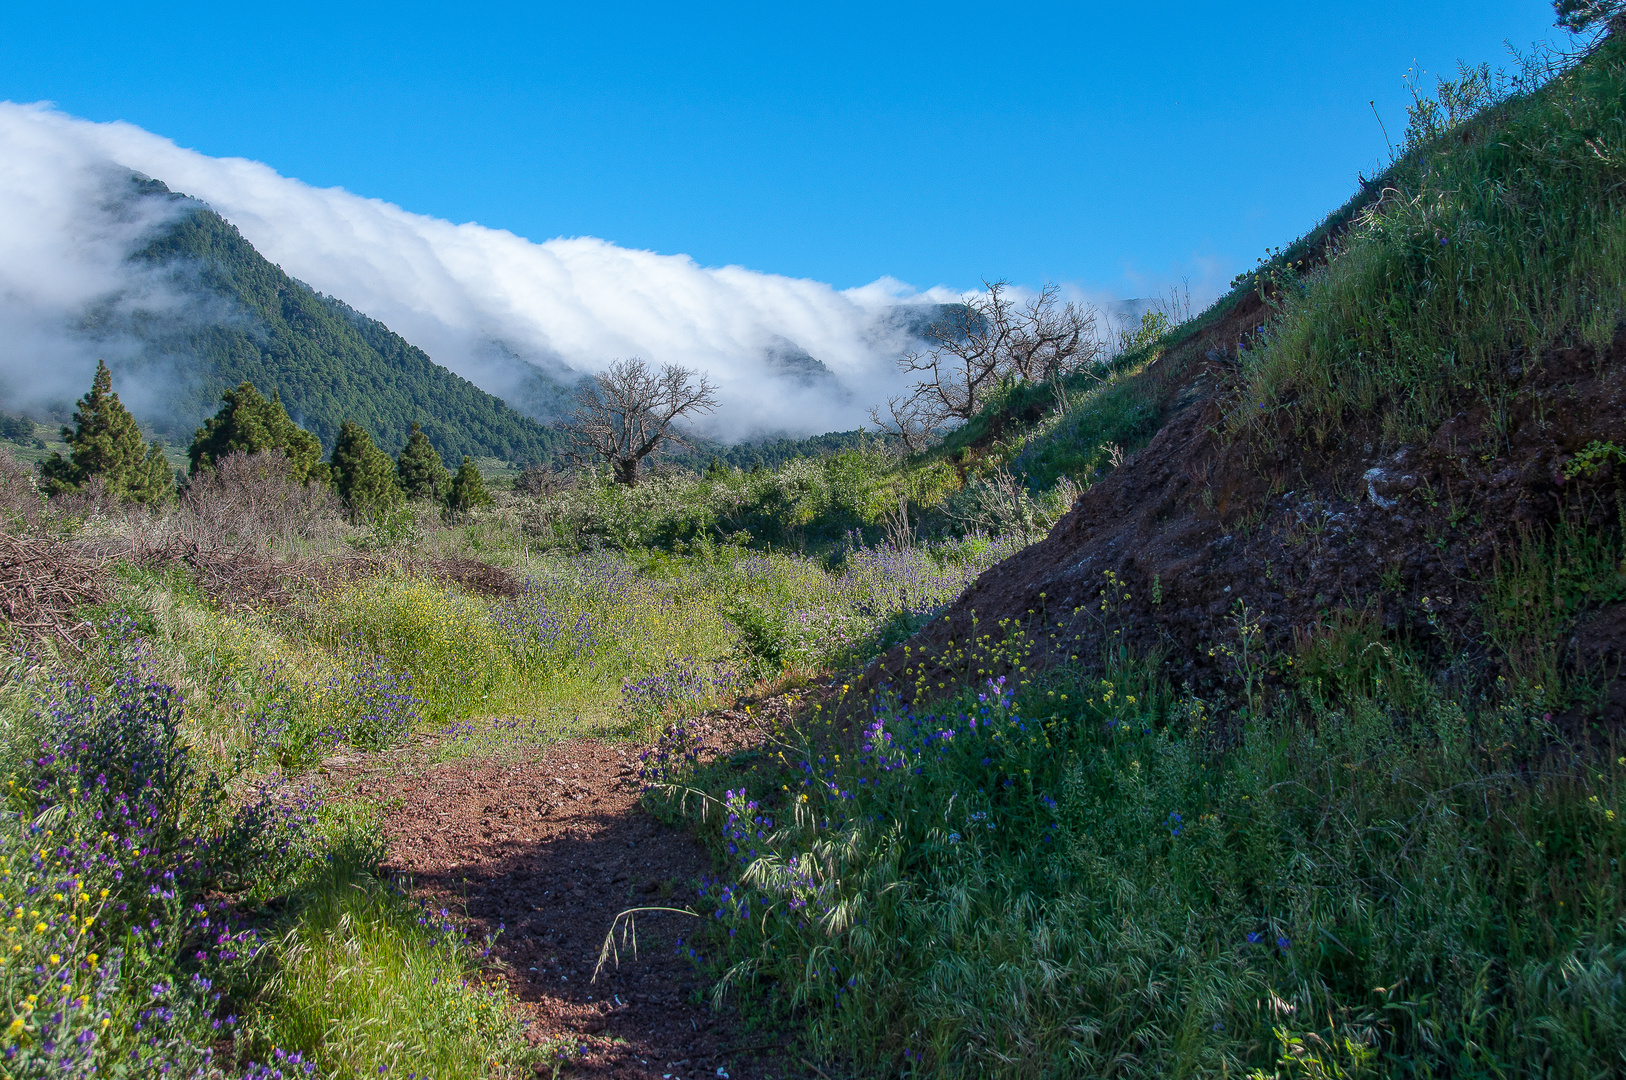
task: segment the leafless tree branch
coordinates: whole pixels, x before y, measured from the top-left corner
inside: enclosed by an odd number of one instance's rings
[[[927,432],[953,420],[967,421],[985,405],[990,394],[1005,380],[1051,383],[1066,408],[1065,380],[1099,361],[1106,349],[1097,331],[1097,313],[1087,306],[1061,300],[1059,287],[1051,283],[1024,303],[1012,298],[1007,281],[984,282],[987,292],[955,306],[923,333],[929,347],[924,352],[907,354],[898,361],[903,371],[921,374],[908,398],[888,403],[892,419],[883,423],[877,409],[871,414],[878,427],[902,435],[903,418],[924,418]]]
[[[676,420],[685,415],[713,410],[718,404],[717,389],[704,374],[670,363],[657,369],[638,358],[617,360],[591,380],[577,395],[577,407],[562,426],[573,442],[572,460],[584,464],[601,459],[611,464],[617,482],[635,486],[642,461],[659,453],[665,444],[689,445]]]

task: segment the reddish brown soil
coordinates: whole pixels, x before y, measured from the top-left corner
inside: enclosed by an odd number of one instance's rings
[[[909,644],[885,655],[865,681],[907,687],[919,674],[908,657],[943,655],[948,643],[998,630],[1001,619],[1030,633],[1043,657],[1098,656],[1103,634],[1119,631],[1142,653],[1162,649],[1178,664],[1173,677],[1211,691],[1237,680],[1218,644],[1238,641],[1233,618],[1240,603],[1259,615],[1266,646],[1289,652],[1307,630],[1341,607],[1366,612],[1450,662],[1467,682],[1494,674],[1501,659],[1484,635],[1480,603],[1497,558],[1507,558],[1521,537],[1566,515],[1593,528],[1615,524],[1618,466],[1606,466],[1590,479],[1564,480],[1562,465],[1593,439],[1626,445],[1626,337],[1624,329],[1607,350],[1566,349],[1510,369],[1519,385],[1499,430],[1487,405],[1465,408],[1419,444],[1379,452],[1361,431],[1343,431],[1318,448],[1282,430],[1238,440],[1220,434],[1233,368],[1217,349],[1191,365],[1166,392],[1167,420],[1151,442],[1087,492],[1045,539],[985,572],[947,613]],[[1567,647],[1568,661],[1612,676],[1626,654],[1626,616],[1608,609],[1581,621]],[[1235,340],[1257,325],[1262,312],[1239,310],[1208,337]],[[1591,711],[1614,724],[1626,717],[1626,693],[1609,692]],[[1108,571],[1123,584],[1104,619],[1099,606]]]
[[[636,747],[580,738],[495,761],[461,760],[412,769],[372,762],[332,763],[333,778],[353,794],[386,807],[387,871],[409,882],[415,896],[462,916],[466,932],[476,941],[503,928],[492,956],[525,1010],[529,1036],[537,1045],[566,1036],[588,1050],[565,1071],[570,1075],[639,1078],[729,1077],[735,1080],[812,1076],[783,1032],[749,1030],[729,1006],[716,1012],[702,998],[707,982],[677,943],[697,925],[689,915],[652,912],[637,916],[637,957],[628,946],[592,980],[605,938],[617,913],[639,906],[690,907],[697,880],[711,868],[706,852],[692,835],[661,823],[641,808]]]

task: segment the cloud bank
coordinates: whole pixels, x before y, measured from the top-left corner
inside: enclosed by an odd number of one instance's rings
[[[0,104],[0,393],[21,408],[62,403],[87,386],[94,354],[117,353],[117,343],[85,344],[85,311],[110,305],[153,310],[185,304],[124,261],[177,208],[160,200],[131,200],[115,195],[130,170],[144,174],[211,205],[282,270],[389,326],[445,366],[499,396],[515,388],[516,359],[550,372],[592,372],[626,355],[699,368],[720,384],[724,405],[710,421],[711,434],[736,438],[769,433],[806,434],[858,426],[872,404],[902,384],[893,359],[910,346],[912,324],[928,304],[959,298],[943,289],[919,292],[889,278],[852,290],[734,267],[703,267],[687,256],[626,249],[595,238],[562,238],[536,243],[502,230],[439,220],[336,188],[315,188],[248,159],[208,157],[127,123],[91,123],[42,105]]]

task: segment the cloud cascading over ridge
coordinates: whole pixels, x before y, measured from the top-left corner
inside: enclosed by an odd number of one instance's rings
[[[901,385],[892,359],[910,346],[910,316],[929,303],[959,298],[943,289],[919,293],[889,278],[851,290],[736,267],[704,268],[689,257],[626,249],[595,238],[564,238],[535,243],[503,230],[446,222],[335,188],[317,189],[248,159],[207,157],[130,124],[85,122],[42,104],[0,103],[0,392],[24,407],[65,400],[82,389],[95,356],[78,331],[84,312],[97,303],[156,309],[185,304],[124,260],[175,208],[158,200],[117,200],[110,195],[129,170],[147,175],[210,205],[283,270],[389,326],[445,366],[500,396],[512,388],[513,357],[549,370],[593,371],[625,355],[701,368],[721,386],[724,404],[710,423],[712,432],[730,438],[777,432],[804,434],[858,426],[870,405]]]

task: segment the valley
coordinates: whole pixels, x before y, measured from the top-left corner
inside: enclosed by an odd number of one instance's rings
[[[0,462],[0,589],[7,645],[0,687],[1,1076],[640,1078],[1610,1076],[1626,1072],[1626,472],[1626,17],[1614,12],[1585,47],[1497,80],[1468,69],[1419,98],[1386,170],[1199,312],[1171,299],[1114,328],[1058,291],[987,290],[919,311],[907,384],[862,430],[724,444],[691,426],[729,404],[703,370],[623,359],[574,383],[538,381],[524,411],[462,379],[380,324],[282,274],[216,212],[194,205],[138,256],[254,314],[207,332],[145,325],[146,364],[190,356],[192,380],[167,420],[140,410],[141,363],[102,365],[60,434],[41,411],[9,417]],[[180,199],[152,180],[131,198]]]

